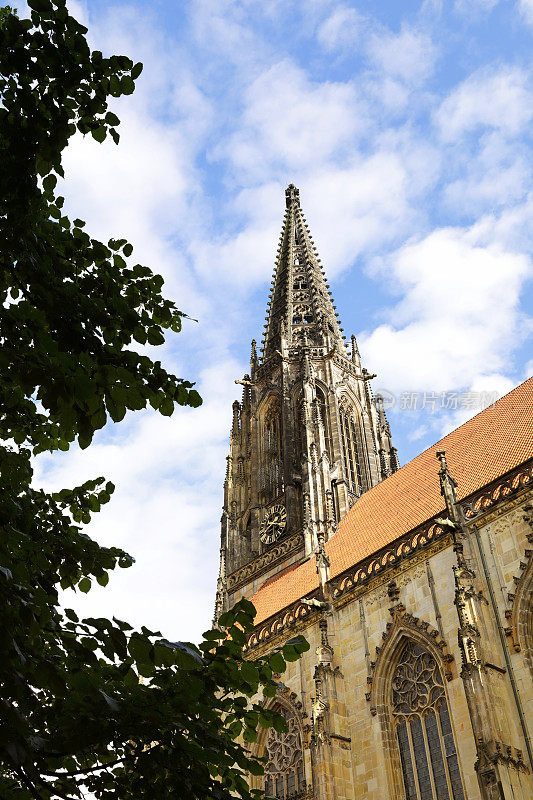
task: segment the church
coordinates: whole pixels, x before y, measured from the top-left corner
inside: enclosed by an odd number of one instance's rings
[[[254,750],[266,759],[265,776],[250,778],[250,785],[279,800],[529,800],[533,799],[533,382],[531,378],[405,465],[400,467],[381,397],[372,395],[371,375],[363,365],[355,337],[347,344],[323,269],[301,209],[298,189],[290,184],[261,348],[252,341],[250,371],[242,378],[242,402],[235,401],[225,482],[216,616],[244,596],[254,603],[258,615],[246,648],[251,658],[270,653],[296,634],[303,634],[312,647],[280,676],[278,695],[265,702],[285,715],[289,732],[264,731]]]

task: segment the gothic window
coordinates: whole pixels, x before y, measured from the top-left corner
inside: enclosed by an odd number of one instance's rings
[[[332,450],[331,431],[329,417],[325,395],[321,389],[317,388],[316,394],[320,416],[324,429],[325,442],[326,446],[326,451],[330,459],[332,458]]]
[[[425,649],[413,641],[408,641],[404,647],[394,673],[392,684],[392,712],[399,750],[406,800],[464,800],[464,796],[454,740],[441,672],[434,657]]]
[[[350,490],[355,493],[360,494],[365,488],[361,457],[362,447],[359,430],[354,423],[354,414],[351,408],[348,409],[341,406],[340,411],[340,428],[342,448],[345,471],[345,476]]]
[[[299,277],[295,279],[293,286],[293,290],[295,291],[299,291],[304,290],[308,288],[307,282],[304,277]]]
[[[295,714],[283,706],[277,706],[276,710],[285,716],[289,731],[282,733],[276,732],[273,728],[269,729],[266,740],[265,753],[267,760],[263,786],[265,794],[278,800],[288,800],[306,789],[301,738],[299,724]]]
[[[262,435],[262,468],[260,472],[261,488],[264,502],[269,502],[277,497],[284,490],[282,469],[281,434],[281,407],[278,399],[270,403],[263,420]]]

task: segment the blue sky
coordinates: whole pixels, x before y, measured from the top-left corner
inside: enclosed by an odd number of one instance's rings
[[[378,374],[373,388],[386,390],[395,402],[388,415],[402,464],[478,411],[487,398],[507,392],[531,373],[531,266],[533,68],[532,64],[533,0],[459,0],[415,2],[335,2],[331,0],[148,2],[139,3],[71,2],[71,11],[89,26],[93,48],[125,54],[145,65],[135,94],[114,103],[122,122],[120,147],[76,137],[65,154],[65,193],[71,214],[85,218],[93,235],[130,238],[135,258],[165,275],[167,292],[196,322],[185,321],[184,331],[155,352],[171,370],[196,381],[205,403],[199,410],[178,410],[170,420],[145,411],[100,432],[90,450],[40,458],[36,480],[50,487],[68,486],[103,473],[117,484],[116,496],[88,529],[101,543],[122,545],[138,559],[134,568],[116,573],[105,590],[98,587],[85,598],[68,599],[90,613],[111,613],[161,630],[171,638],[194,638],[210,623],[218,564],[219,524],[232,401],[240,395],[233,381],[246,372],[251,338],[261,338],[267,295],[284,208],[284,186],[293,181],[300,189],[302,206],[327,273],[346,334],[356,333],[367,369]]]

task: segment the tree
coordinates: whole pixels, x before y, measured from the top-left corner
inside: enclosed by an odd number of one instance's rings
[[[73,611],[59,606],[59,587],[88,592],[94,580],[106,586],[110,569],[131,566],[132,557],[117,548],[102,548],[81,529],[110,497],[114,487],[102,478],[51,494],[32,487],[31,456],[46,451],[67,450],[75,440],[85,449],[109,417],[118,423],[128,411],[151,407],[169,416],[177,405],[199,406],[201,399],[190,382],[167,372],[160,363],[135,349],[135,343],[162,345],[165,331],[179,332],[183,313],[162,295],[163,279],[144,266],[131,263],[132,245],[122,238],[103,244],[86,234],[83,221],[63,214],[63,198],[57,194],[62,152],[77,131],[101,143],[108,135],[118,144],[118,118],[108,108],[108,98],[131,94],[142,67],[124,56],[105,57],[87,46],[86,29],[67,12],[65,0],[29,0],[31,19],[20,19],[9,7],[0,11],[0,295],[0,796],[19,800],[81,797],[86,788],[98,798],[208,798],[251,797],[243,774],[262,768],[238,743],[238,735],[252,743],[258,725],[284,727],[284,720],[254,700],[261,686],[266,697],[277,691],[272,676],[309,646],[298,637],[267,660],[245,660],[242,649],[253,623],[254,606],[244,600],[220,619],[220,627],[206,632],[200,645],[169,641],[143,627],[139,632],[118,619],[79,619]]]

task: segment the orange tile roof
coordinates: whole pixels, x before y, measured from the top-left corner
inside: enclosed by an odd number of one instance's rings
[[[435,455],[437,450],[444,449],[451,474],[457,482],[459,499],[468,496],[533,456],[533,378],[531,378],[452,432],[401,468],[397,472],[362,495],[353,507],[341,521],[336,532],[325,546],[330,560],[330,578],[335,577],[373,553],[442,512],[444,508],[438,475],[439,465]],[[256,625],[319,587],[314,558],[312,558],[298,566],[292,566],[265,582],[251,599],[257,610]]]

